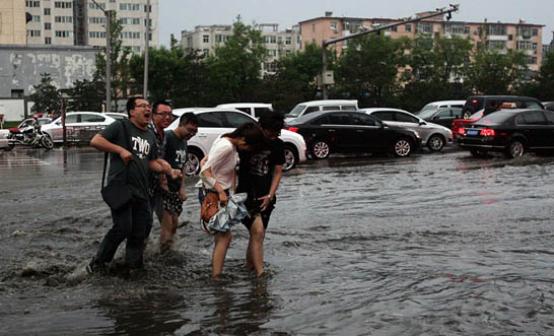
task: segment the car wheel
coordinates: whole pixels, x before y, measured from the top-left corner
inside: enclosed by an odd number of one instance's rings
[[[521,140],[515,139],[517,140],[512,140],[506,150],[505,155],[508,158],[514,158],[523,156],[525,152],[525,143]]]
[[[482,158],[487,156],[487,151],[479,150],[471,150],[470,153],[475,157]]]
[[[48,150],[52,149],[54,145],[52,138],[47,134],[44,134],[41,140],[41,142],[42,146]]]
[[[195,148],[190,148],[189,151],[188,156],[188,160],[186,164],[186,175],[190,176],[198,174],[200,171],[200,163],[204,156],[201,151]]]
[[[444,138],[441,135],[435,134],[428,138],[427,144],[428,148],[432,151],[441,151],[444,146],[445,142]]]
[[[285,162],[283,166],[283,171],[288,171],[294,168],[296,165],[298,161],[298,156],[293,146],[289,145],[285,145],[285,151],[284,149],[285,155]]]
[[[406,157],[410,155],[412,149],[412,145],[410,141],[408,139],[404,138],[400,138],[395,141],[393,148],[393,152],[396,156],[401,157]]]
[[[312,156],[316,159],[323,159],[327,158],[330,154],[330,148],[329,144],[325,141],[321,140],[316,140],[311,146],[311,152]]]

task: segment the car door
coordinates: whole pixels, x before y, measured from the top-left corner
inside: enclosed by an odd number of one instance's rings
[[[549,136],[547,147],[552,148],[554,148],[554,112],[549,110],[544,110],[544,114],[547,120],[548,138]]]
[[[331,147],[337,152],[343,152],[356,151],[360,146],[358,135],[351,122],[349,113],[343,112],[334,112],[327,115],[326,124],[322,124],[321,126],[326,129]]]
[[[547,123],[546,118],[541,111],[531,111],[533,112],[528,112],[521,115],[516,118],[516,126],[519,132],[523,133],[527,139],[527,146],[531,149],[546,147],[549,147],[551,143],[551,130]]]
[[[431,118],[429,121],[433,123],[441,125],[448,128],[451,128],[453,119],[460,119],[454,115],[453,110],[452,108],[440,108]],[[461,109],[459,109],[460,111],[461,113]]]
[[[72,113],[74,114],[67,115],[65,121],[66,128],[68,140],[73,140],[74,136],[75,137],[73,129],[79,124],[80,114],[76,113]],[[62,122],[60,117],[59,119],[53,126],[52,124],[51,133],[53,141],[63,141],[63,127]]]
[[[356,130],[361,148],[365,151],[369,151],[370,152],[380,147],[382,130],[382,126],[380,122],[375,118],[365,114],[361,113],[351,113],[351,119],[353,124],[356,128]]]
[[[80,115],[80,122],[77,128],[76,132],[76,136],[79,141],[90,141],[95,134],[104,129],[113,121],[111,118],[106,118],[105,116],[93,113],[84,113]]]

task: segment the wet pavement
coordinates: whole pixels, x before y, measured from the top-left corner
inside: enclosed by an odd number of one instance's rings
[[[236,227],[221,281],[210,280],[212,238],[201,231],[198,224],[199,206],[191,177],[186,190],[190,198],[185,204],[176,250],[162,256],[158,255],[159,225],[156,221],[146,255],[146,274],[129,277],[123,273],[121,250],[108,274],[88,276],[83,269],[111,225],[109,211],[99,194],[103,154],[89,148],[56,149],[49,151],[17,148],[11,152],[0,152],[0,335],[155,334],[300,335],[392,335],[543,335],[552,334],[554,293],[553,206],[554,157],[525,156],[511,161],[501,157],[473,158],[469,153],[450,149],[444,153],[419,153],[405,159],[382,157],[340,157],[322,161],[311,161],[284,175],[265,243],[265,277],[258,279],[243,266],[248,235],[244,227]]]

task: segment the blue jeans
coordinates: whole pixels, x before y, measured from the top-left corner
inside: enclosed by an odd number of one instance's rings
[[[110,262],[113,258],[120,244],[127,238],[125,263],[128,268],[141,268],[143,265],[143,242],[146,237],[147,229],[150,224],[152,215],[149,202],[137,199],[133,199],[128,205],[121,209],[116,211],[112,210],[112,215],[113,225],[104,238],[100,246],[96,257],[99,262]]]

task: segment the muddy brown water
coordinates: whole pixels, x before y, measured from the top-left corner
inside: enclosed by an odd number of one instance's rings
[[[265,277],[258,279],[243,267],[248,235],[244,227],[236,227],[224,270],[225,276],[219,282],[209,279],[212,240],[197,225],[199,208],[191,177],[186,190],[190,198],[185,204],[176,250],[164,256],[157,255],[159,226],[156,222],[146,255],[146,274],[130,279],[122,271],[122,259],[119,253],[108,275],[87,276],[83,269],[111,225],[108,209],[100,199],[99,188],[103,155],[89,148],[78,148],[65,151],[18,149],[0,154],[0,335],[156,334],[290,335],[422,335],[552,335],[554,290],[553,207],[554,158],[529,155],[512,161],[497,157],[477,159],[462,151],[417,154],[407,159],[380,157],[344,157],[321,161],[312,161],[285,175],[278,193],[278,203],[265,240]]]

